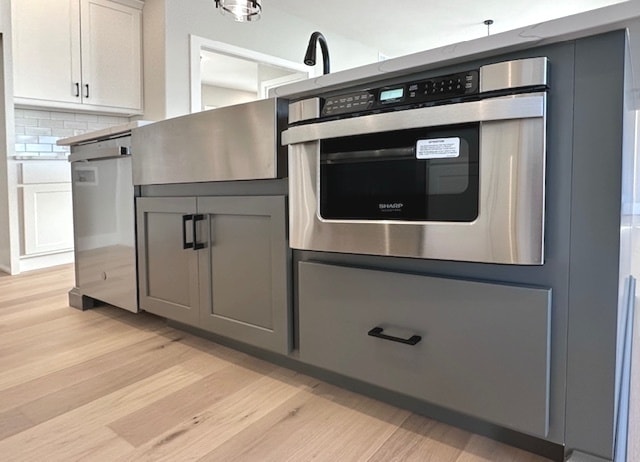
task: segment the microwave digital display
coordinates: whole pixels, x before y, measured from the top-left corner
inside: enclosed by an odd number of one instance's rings
[[[397,100],[403,97],[404,93],[404,87],[399,87],[401,88],[396,88],[384,90],[381,90],[379,100],[384,103],[388,101]]]

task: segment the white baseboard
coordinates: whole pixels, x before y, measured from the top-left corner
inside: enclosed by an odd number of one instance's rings
[[[19,263],[20,272],[30,271],[44,268],[66,264],[74,262],[74,254],[72,250],[68,252],[64,252],[53,254],[30,257],[21,257]]]

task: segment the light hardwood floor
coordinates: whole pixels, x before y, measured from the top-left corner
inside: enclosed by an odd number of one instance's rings
[[[142,313],[137,315],[108,306],[83,312],[67,307],[67,292],[74,282],[72,265],[10,277],[0,275],[0,461],[258,461],[403,461],[464,462],[485,461],[541,462],[545,459],[305,376],[166,326],[161,319]]]

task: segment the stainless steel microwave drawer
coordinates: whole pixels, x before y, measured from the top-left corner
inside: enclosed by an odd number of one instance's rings
[[[550,326],[551,290],[467,281],[304,262],[299,262],[299,354],[302,361],[506,427],[544,438],[548,433]]]

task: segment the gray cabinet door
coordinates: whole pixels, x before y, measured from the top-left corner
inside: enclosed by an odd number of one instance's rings
[[[198,197],[198,213],[205,217],[198,232],[208,244],[206,248],[199,251],[201,312],[200,326],[208,331],[268,350],[285,353],[290,350],[289,279],[289,252],[286,237],[285,196],[246,196],[242,197]]]
[[[198,252],[191,248],[185,248],[184,242],[190,243],[194,242],[193,229],[193,215],[196,210],[196,198],[168,198],[137,198],[138,267],[139,281],[139,300],[141,309],[185,324],[196,325],[199,318],[198,263]]]

